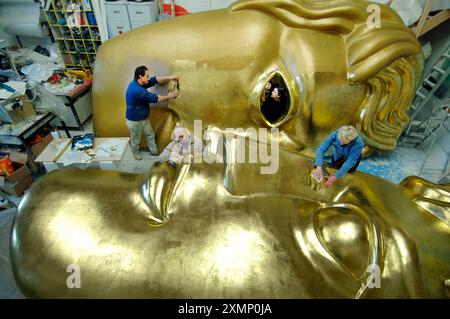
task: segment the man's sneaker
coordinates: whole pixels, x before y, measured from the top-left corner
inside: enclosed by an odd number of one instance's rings
[[[139,152],[132,152],[133,157],[137,160],[139,161],[143,159],[143,157],[141,153]]]
[[[159,155],[157,150],[155,151],[150,151],[150,154],[153,156],[158,156]]]

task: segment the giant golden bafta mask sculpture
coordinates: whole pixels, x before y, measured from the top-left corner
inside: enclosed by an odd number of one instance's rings
[[[43,297],[250,298],[342,297],[353,298],[449,297],[450,261],[450,186],[433,184],[412,176],[397,186],[372,175],[356,172],[338,181],[332,189],[324,189],[312,182],[310,176],[311,163],[307,158],[324,137],[342,124],[355,124],[371,148],[391,150],[408,119],[407,112],[423,67],[419,44],[397,15],[387,7],[381,6],[381,28],[368,28],[367,2],[349,0],[333,1],[255,0],[237,2],[226,9],[191,15],[139,28],[104,43],[97,59],[94,87],[94,127],[98,136],[128,136],[124,115],[124,92],[136,66],[147,65],[156,74],[176,74],[180,76],[180,96],[168,105],[153,109],[151,119],[160,149],[167,144],[175,122],[194,130],[194,120],[201,120],[212,151],[233,159],[239,149],[235,138],[224,138],[226,128],[243,128],[244,132],[234,134],[249,139],[245,132],[252,128],[278,128],[280,133],[269,135],[269,141],[257,140],[259,147],[280,145],[277,168],[272,174],[260,174],[264,163],[188,163],[175,167],[159,162],[142,175],[106,171],[66,169],[52,172],[37,182],[21,203],[12,231],[11,256],[16,282],[25,295]],[[281,79],[287,87],[289,100],[279,119],[269,120],[261,109],[260,99],[266,84],[274,78]],[[69,264],[79,266],[81,287],[70,289],[67,284]]]

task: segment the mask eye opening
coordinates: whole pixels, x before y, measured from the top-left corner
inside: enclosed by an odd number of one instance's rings
[[[279,126],[287,120],[290,112],[292,101],[288,86],[284,78],[279,72],[275,72],[265,83],[262,91],[260,97],[259,109],[263,119],[269,126],[274,127]]]

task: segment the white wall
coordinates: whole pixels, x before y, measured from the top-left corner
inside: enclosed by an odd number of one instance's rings
[[[175,4],[181,6],[187,10],[188,12],[193,13],[211,10],[220,9],[228,7],[231,3],[236,0],[175,0]],[[164,0],[164,4],[172,4],[172,0]]]
[[[33,0],[0,0],[0,38],[6,39],[12,47],[19,44],[15,36],[19,36],[20,41],[24,47],[30,47],[38,45],[43,45],[51,43],[47,30],[41,28],[40,24],[41,16],[40,3]]]

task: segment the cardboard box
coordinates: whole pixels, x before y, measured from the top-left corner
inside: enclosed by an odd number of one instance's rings
[[[25,120],[31,116],[36,114],[36,113],[32,104],[32,102],[30,102],[26,96],[25,97],[21,97],[21,106],[12,109],[12,110],[8,111],[8,114],[14,124],[17,124]]]
[[[28,160],[28,156],[27,154],[15,151],[11,151],[10,153],[9,151],[9,158],[10,158],[12,162],[21,163],[19,164],[25,165]]]
[[[8,183],[14,183],[18,182],[22,180],[28,176],[32,174],[31,173],[27,166],[19,163],[14,162],[13,161],[14,171],[11,175],[7,176],[0,176],[0,185],[1,185],[3,181],[3,184]]]
[[[28,154],[15,151],[11,151],[9,154],[9,159],[10,157],[11,161],[19,163],[25,165],[28,163],[28,167],[32,169],[30,170],[33,172],[37,172],[40,170],[39,169],[36,164],[31,158]]]
[[[48,134],[48,135],[44,137],[40,143],[36,144],[31,147],[32,152],[37,158],[47,146],[53,139],[52,135],[50,134]]]
[[[15,170],[11,175],[7,176],[0,176],[0,188],[6,192],[13,195],[22,195],[25,190],[32,184],[32,176],[30,171],[26,165],[12,160],[14,159],[10,157],[12,161]],[[15,156],[19,157],[19,160],[23,162],[23,155],[16,155],[22,153],[15,152],[11,152],[18,154],[13,154],[13,158]]]
[[[12,184],[10,183],[6,183],[2,186],[0,188],[6,192],[6,193],[19,196],[23,194],[25,190],[27,190],[32,184],[32,177],[30,174],[20,181],[16,182]]]

